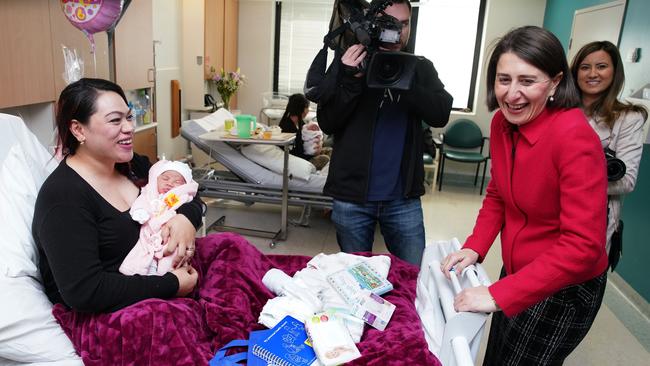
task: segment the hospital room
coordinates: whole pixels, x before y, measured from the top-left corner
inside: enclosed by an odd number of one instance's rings
[[[650,2],[641,0],[1,0],[0,11],[0,204],[0,292],[0,365],[452,365],[650,365],[650,282],[646,276],[650,214],[650,57]]]

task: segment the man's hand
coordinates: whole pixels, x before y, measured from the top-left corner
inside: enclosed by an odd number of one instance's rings
[[[363,76],[362,72],[353,73],[358,70],[361,63],[367,55],[366,47],[361,44],[354,44],[347,49],[341,58],[342,63],[346,72],[348,72],[358,78]]]

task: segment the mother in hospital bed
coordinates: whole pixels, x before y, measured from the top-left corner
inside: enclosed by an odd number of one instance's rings
[[[130,217],[129,210],[146,178],[150,165],[148,159],[133,154],[134,120],[123,90],[112,82],[99,79],[82,79],[65,87],[59,98],[56,119],[60,148],[64,158],[42,186],[36,201],[32,232],[40,254],[40,268],[47,296],[54,303],[63,303],[72,309],[84,312],[103,312],[117,310],[144,299],[181,297],[191,293],[197,282],[198,274],[190,265],[180,266],[162,276],[127,276],[118,272],[120,264],[138,240],[140,225]],[[196,197],[192,201],[180,207],[177,215],[166,224],[163,233],[170,254],[178,249],[175,264],[186,263],[194,254],[194,239],[196,228],[201,224],[202,202]]]
[[[496,45],[489,60],[487,75],[488,90],[487,103],[490,110],[499,109],[491,122],[491,180],[474,228],[461,250],[446,257],[442,264],[442,271],[448,276],[460,273],[467,266],[484,259],[496,236],[500,233],[503,267],[500,280],[488,287],[483,286],[464,290],[455,298],[456,311],[494,312],[484,365],[534,365],[561,364],[585,336],[592,324],[602,301],[606,280],[607,256],[605,249],[607,182],[604,156],[599,140],[580,109],[576,108],[580,102],[562,46],[554,35],[540,27],[528,26],[509,31]]]

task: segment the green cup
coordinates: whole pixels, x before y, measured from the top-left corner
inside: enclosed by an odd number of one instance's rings
[[[249,115],[238,115],[235,116],[237,128],[238,137],[243,138],[251,138],[251,133],[254,129],[256,119],[255,116]]]

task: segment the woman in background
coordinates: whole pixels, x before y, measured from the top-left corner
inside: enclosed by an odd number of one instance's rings
[[[282,132],[289,133],[296,133],[296,137],[293,149],[291,150],[291,154],[309,161],[316,166],[317,171],[321,169],[329,162],[329,157],[320,153],[320,148],[322,145],[322,132],[315,142],[319,149],[314,149],[315,154],[307,154],[304,147],[305,141],[303,138],[303,128],[305,125],[304,119],[307,115],[309,111],[309,100],[302,94],[298,93],[290,96],[284,113],[279,124]],[[314,128],[319,127],[314,122]],[[316,131],[320,131],[320,127]]]
[[[440,265],[447,277],[461,273],[467,266],[484,259],[495,239],[500,234],[503,265],[500,279],[491,285],[465,289],[456,296],[454,304],[457,311],[494,312],[483,365],[560,365],[587,334],[600,307],[606,283],[607,256],[605,250],[606,208],[606,186],[605,159],[598,139],[578,107],[580,102],[561,43],[553,34],[539,27],[527,26],[509,31],[496,45],[489,60],[487,74],[487,104],[490,111],[499,108],[492,120],[490,133],[491,179],[473,231],[460,251],[448,255]]]
[[[616,265],[622,248],[621,238],[622,230],[619,224],[623,196],[633,191],[635,186],[643,147],[643,125],[647,118],[647,111],[641,106],[619,101],[618,97],[623,87],[625,79],[622,61],[617,47],[609,41],[596,41],[583,46],[574,58],[571,68],[575,83],[579,90],[583,108],[590,124],[599,136],[603,148],[611,150],[625,165],[625,174],[617,180],[610,180],[607,187],[608,202],[607,250],[612,271]],[[612,241],[614,232],[619,233]]]

